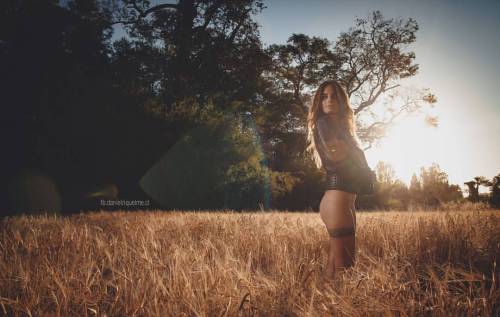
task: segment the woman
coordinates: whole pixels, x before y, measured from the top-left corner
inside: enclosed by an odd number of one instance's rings
[[[314,95],[308,116],[308,145],[307,150],[311,153],[318,168],[322,167],[326,170],[327,186],[319,207],[321,218],[325,225],[330,236],[328,260],[324,276],[328,279],[333,279],[336,271],[346,269],[354,264],[355,254],[355,239],[356,217],[354,203],[359,189],[355,180],[360,171],[359,167],[367,163],[355,131],[354,115],[346,92],[338,82],[331,80],[322,83]]]

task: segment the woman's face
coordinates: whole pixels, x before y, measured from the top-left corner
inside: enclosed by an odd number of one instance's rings
[[[337,97],[336,91],[333,85],[327,85],[323,90],[320,96],[321,98],[321,105],[322,111],[326,114],[335,114],[339,113],[340,107]]]

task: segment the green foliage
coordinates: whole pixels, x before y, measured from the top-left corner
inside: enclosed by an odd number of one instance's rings
[[[261,149],[257,132],[244,125],[244,121],[239,116],[217,110],[213,104],[208,104],[201,107],[189,107],[185,101],[180,109],[187,110],[176,112],[179,116],[190,122],[192,126],[155,166],[145,176],[141,181],[143,188],[164,206],[171,208],[204,209],[210,208],[255,209],[262,205],[269,209],[270,200],[285,194],[290,191],[293,186],[293,181],[287,174],[271,171],[265,164],[266,159]]]

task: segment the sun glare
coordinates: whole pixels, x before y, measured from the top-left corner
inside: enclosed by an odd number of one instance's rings
[[[367,159],[373,169],[380,160],[388,163],[394,168],[397,178],[408,184],[410,181],[413,173],[418,175],[422,166],[428,167],[434,162],[438,163],[442,161],[443,156],[441,138],[439,129],[426,125],[423,118],[419,117],[406,118],[395,124],[389,132],[387,137],[380,141],[379,146],[375,146],[367,151]]]

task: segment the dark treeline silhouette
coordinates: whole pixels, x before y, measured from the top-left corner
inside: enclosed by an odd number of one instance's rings
[[[410,113],[437,102],[427,88],[417,91],[403,88],[402,79],[416,75],[415,53],[401,50],[404,45],[413,43],[418,26],[414,20],[385,19],[377,10],[365,19],[356,19],[354,27],[340,34],[336,43],[302,34],[292,34],[287,44],[263,47],[254,17],[265,8],[261,0],[180,0],[175,3],[153,5],[147,0],[109,1],[75,0],[62,5],[50,0],[8,0],[0,2],[0,55],[3,152],[1,206],[3,214],[49,210],[66,214],[85,210],[108,209],[133,209],[132,205],[103,205],[102,200],[149,201],[135,208],[232,209],[240,210],[262,208],[297,210],[316,209],[322,194],[322,171],[318,171],[305,153],[305,125],[310,91],[325,78],[335,78],[344,84],[353,103],[358,122],[359,134],[367,149],[387,132],[387,127],[403,113]],[[382,96],[388,97],[387,115],[366,116],[367,110]],[[367,208],[386,204],[368,197],[359,204]],[[112,37],[115,26],[123,27],[127,36],[115,41]]]
[[[500,173],[499,175],[494,176],[491,181],[483,176],[477,176],[472,180],[464,183],[468,188],[468,195],[467,199],[472,202],[487,202],[491,206],[495,208],[500,207]],[[486,187],[489,189],[487,194],[480,194],[479,191],[480,186]]]

